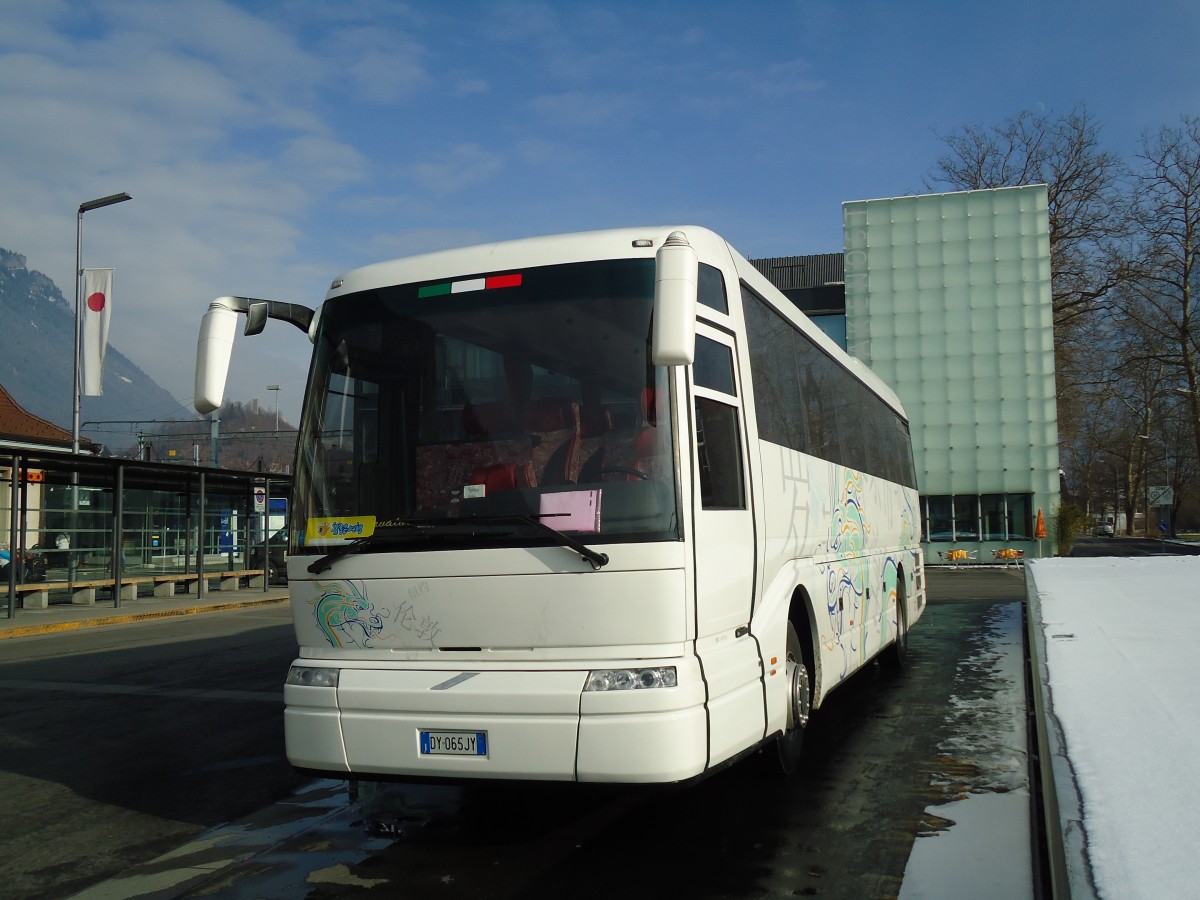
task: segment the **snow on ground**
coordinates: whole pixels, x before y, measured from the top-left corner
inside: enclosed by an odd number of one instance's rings
[[[1200,864],[1196,849],[1200,838],[1200,692],[1197,682],[1197,640],[1200,635],[1200,557],[1151,557],[1143,558],[1049,559],[1029,562],[1027,572],[1032,613],[1043,640],[1051,715],[1058,721],[1081,804],[1086,858],[1097,895],[1108,898],[1155,898],[1197,896]],[[1079,883],[1080,872],[1072,871],[1072,895],[1085,896],[1087,885]],[[1060,797],[1074,789],[1055,778]]]

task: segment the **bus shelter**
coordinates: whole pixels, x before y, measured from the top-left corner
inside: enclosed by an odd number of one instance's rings
[[[12,619],[18,606],[43,606],[51,602],[95,603],[97,592],[107,593],[116,607],[142,590],[169,597],[178,589],[202,596],[212,581],[223,588],[269,587],[264,569],[250,565],[270,558],[272,498],[287,497],[292,483],[289,476],[176,464],[99,457],[62,451],[0,446],[0,521],[4,536],[0,559],[0,591],[7,591],[7,616]]]

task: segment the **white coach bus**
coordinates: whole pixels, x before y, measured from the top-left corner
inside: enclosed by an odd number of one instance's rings
[[[315,346],[299,430],[287,572],[299,652],[285,685],[287,753],[296,768],[354,778],[528,779],[623,783],[678,782],[702,776],[763,748],[776,750],[783,771],[796,769],[808,718],[847,677],[879,656],[900,663],[925,601],[917,496],[907,421],[895,393],[826,337],[721,237],[701,227],[649,227],[535,238],[435,253],[358,268],[333,281],[321,309],[228,296],[209,305],[198,347],[195,407],[203,414],[220,406],[239,313],[252,335],[271,317],[301,326]]]

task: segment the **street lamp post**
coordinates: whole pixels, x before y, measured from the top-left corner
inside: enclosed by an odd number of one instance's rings
[[[78,206],[75,272],[75,291],[74,312],[75,318],[73,404],[72,452],[78,454],[80,439],[80,365],[81,345],[80,322],[80,282],[82,275],[82,221],[85,212],[127,201],[132,199],[128,193],[123,192],[82,203]]]
[[[84,213],[132,199],[128,193],[124,192],[80,203],[77,213],[76,253],[74,277],[75,285],[74,312],[74,331],[72,453],[78,455],[80,447],[80,384],[81,326],[80,287],[82,275],[82,223]],[[79,489],[79,474],[76,469],[71,476],[71,497],[70,540],[76,549],[80,547],[78,535]],[[67,561],[68,581],[73,582],[76,576],[77,557],[75,552],[70,552]],[[119,527],[114,537],[115,548],[120,548],[120,532]]]
[[[279,397],[280,385],[276,384],[271,384],[267,385],[268,392],[269,391],[275,392],[275,432],[277,433],[279,429]]]

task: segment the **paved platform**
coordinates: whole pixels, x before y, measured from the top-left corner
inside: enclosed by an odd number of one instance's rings
[[[287,585],[272,585],[268,589],[208,590],[203,596],[185,595],[163,598],[147,596],[123,600],[118,608],[111,600],[100,600],[95,605],[53,604],[44,609],[16,609],[13,617],[8,617],[8,596],[6,588],[0,592],[0,639],[19,637],[175,616],[199,614],[254,606],[287,602],[288,596]]]

